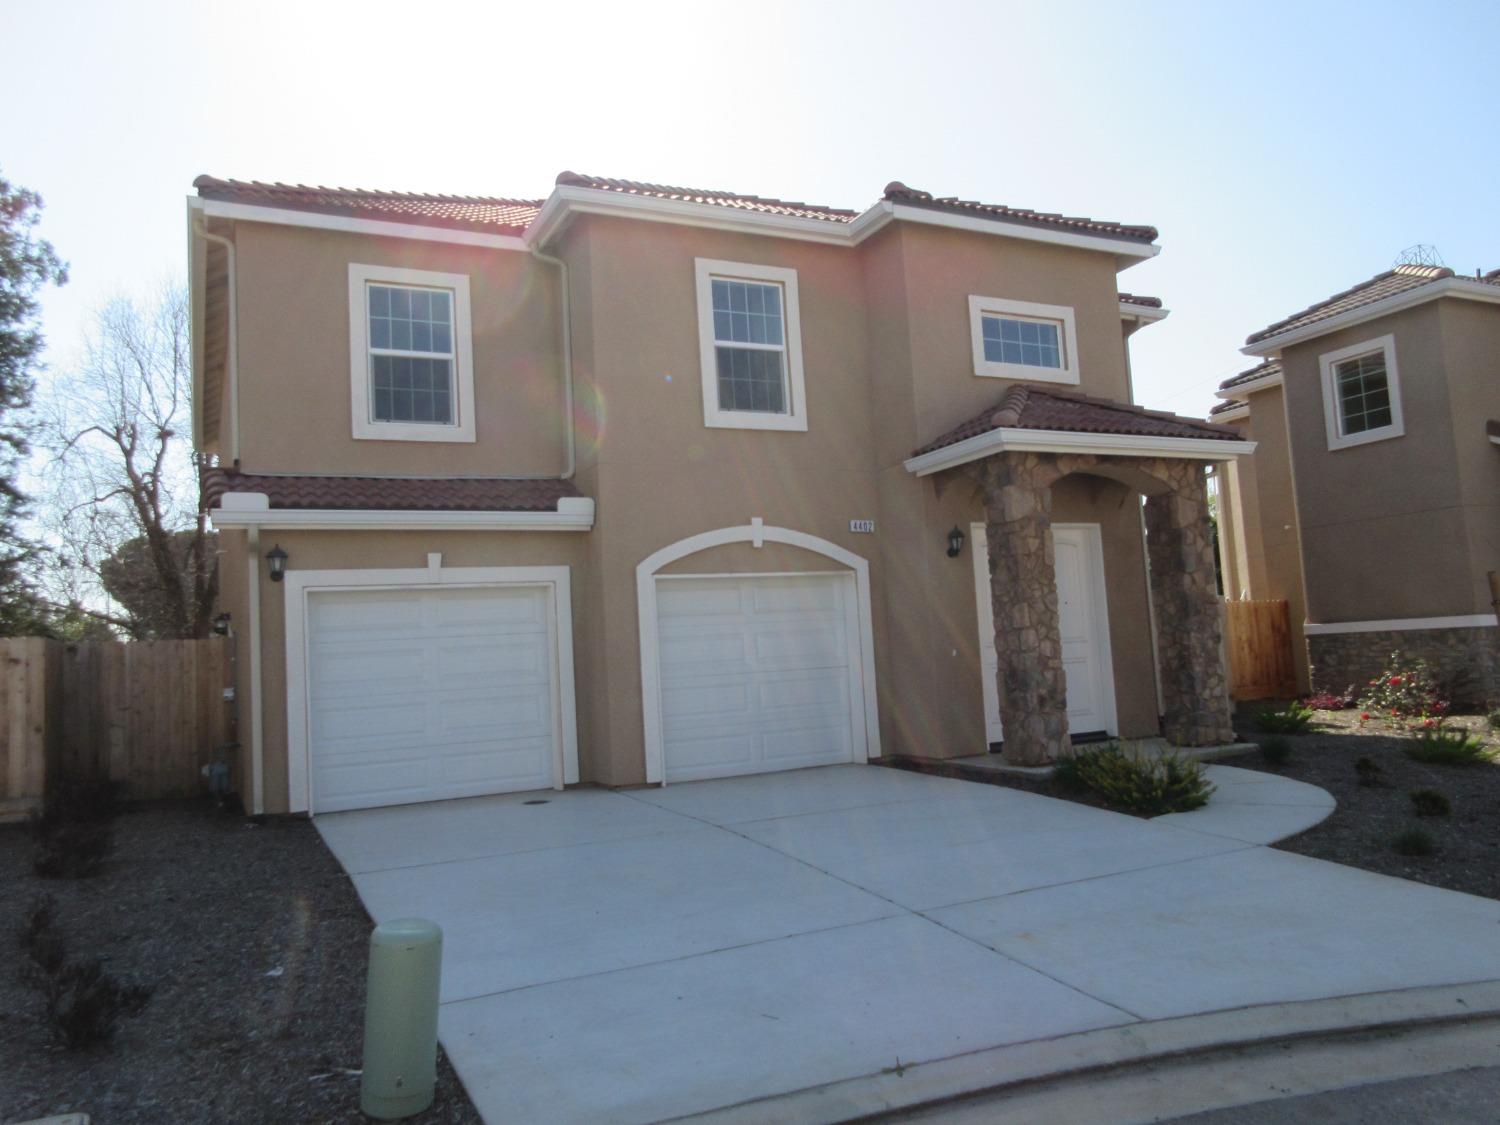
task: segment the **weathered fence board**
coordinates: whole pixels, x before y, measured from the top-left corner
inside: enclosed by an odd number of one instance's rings
[[[1230,668],[1230,695],[1235,701],[1291,697],[1296,695],[1296,677],[1288,601],[1282,600],[1256,601],[1232,600],[1226,602],[1226,643]]]
[[[131,799],[190,796],[202,790],[201,768],[230,736],[230,705],[223,700],[223,689],[230,685],[232,641],[222,638],[184,641],[67,643],[37,638],[0,639],[0,791],[0,814],[25,810],[40,798],[50,769],[123,782]]]

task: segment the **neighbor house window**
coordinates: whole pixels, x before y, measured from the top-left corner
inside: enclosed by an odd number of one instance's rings
[[[1069,383],[1079,383],[1073,308],[972,295],[969,299],[971,336],[975,376]]]
[[[806,430],[796,270],[750,264],[699,259],[695,260],[705,424],[710,427]]]
[[[474,441],[472,369],[469,333],[468,276],[354,264],[349,267],[352,413],[354,437],[393,440]]]
[[[1393,335],[1387,335],[1320,356],[1327,436],[1330,450],[1400,436],[1404,433]]]

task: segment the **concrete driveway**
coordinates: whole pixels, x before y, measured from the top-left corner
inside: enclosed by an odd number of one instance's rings
[[[1274,1014],[1291,1005],[1500,979],[1500,904],[1267,849],[1250,830],[1257,799],[1266,818],[1286,820],[1288,806],[1254,795],[1254,778],[1218,806],[1229,818],[1149,822],[1006,789],[867,766],[845,766],[627,792],[589,790],[483,798],[321,816],[315,822],[376,919],[428,916],[446,932],[440,1038],[476,1105],[488,1120],[648,1122],[717,1110],[735,1120],[827,1120],[990,1085],[1010,1075],[1108,1054],[1142,1051],[1154,1026],[1182,1039],[1183,1019],[1249,1008]]]

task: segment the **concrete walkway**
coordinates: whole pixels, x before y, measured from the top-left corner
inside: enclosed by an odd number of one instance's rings
[[[321,816],[315,821],[376,920],[415,915],[436,919],[447,935],[440,1037],[476,1105],[488,1120],[647,1122],[700,1113],[743,1121],[836,1120],[1089,1065],[1265,1035],[1307,1019],[1343,1026],[1353,1018],[1345,997],[1384,993],[1376,1010],[1387,1020],[1407,993],[1439,1012],[1471,983],[1500,979],[1500,904],[1266,849],[1265,838],[1328,809],[1327,797],[1269,785],[1265,775],[1216,766],[1221,792],[1205,811],[1149,822],[1007,789],[874,767],[837,767],[629,792],[581,791],[477,799]]]

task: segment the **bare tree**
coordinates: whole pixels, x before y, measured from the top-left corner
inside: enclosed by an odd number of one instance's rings
[[[124,630],[132,638],[199,637],[208,633],[217,583],[213,540],[198,509],[198,481],[188,434],[191,390],[190,339],[186,293],[174,283],[144,301],[121,296],[99,308],[78,365],[56,379],[40,404],[40,433],[52,459],[47,469],[45,530],[55,543],[51,581],[58,602]]]

